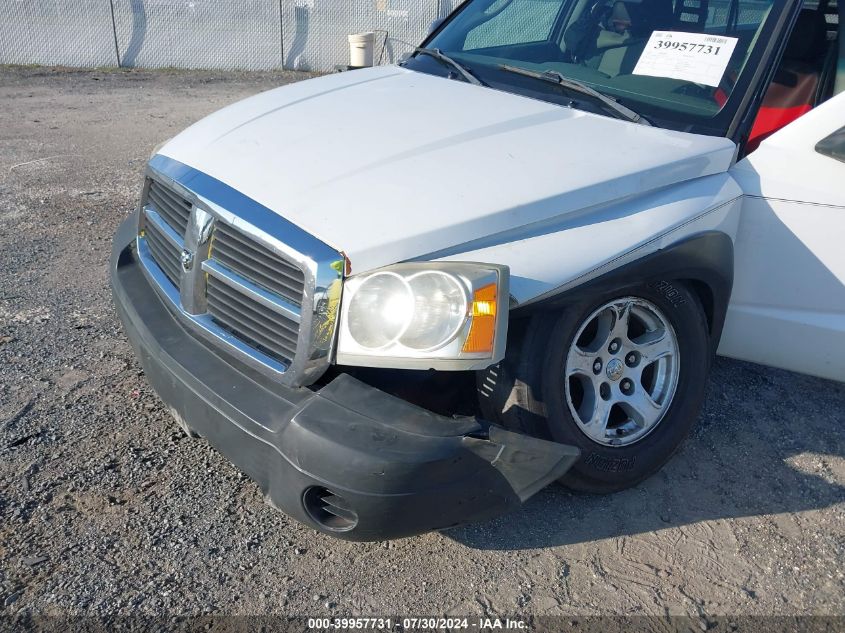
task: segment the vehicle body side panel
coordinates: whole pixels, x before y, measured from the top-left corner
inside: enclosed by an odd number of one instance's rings
[[[845,168],[842,163],[814,150],[817,143],[845,125],[845,92],[816,107],[762,142],[759,149],[732,167],[731,173],[741,186],[745,195],[765,198],[807,202],[832,206],[845,207],[845,183],[843,179]]]
[[[843,250],[845,229],[845,164],[815,151],[815,144],[841,127],[845,117],[845,98],[843,94],[823,104],[763,142],[758,150],[736,165],[731,171],[746,193],[736,243],[736,280],[720,350],[724,355],[837,380],[845,380],[845,256]]]
[[[503,262],[511,267],[511,295],[521,304],[537,302],[568,291],[593,279],[703,232],[718,231],[733,239],[736,233],[742,194],[735,181],[726,173],[702,178],[585,213],[559,225],[537,230],[536,234],[469,251],[444,255],[442,259]]]
[[[723,355],[837,380],[845,380],[845,257],[842,252],[845,233],[845,208],[750,197],[745,203],[737,243],[736,283],[720,351]]]

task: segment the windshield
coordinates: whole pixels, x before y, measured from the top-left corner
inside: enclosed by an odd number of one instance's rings
[[[778,15],[785,9],[785,0],[468,0],[424,46],[440,50],[491,87],[607,115],[607,108],[550,81],[538,81],[536,73],[557,74],[588,86],[612,98],[659,126],[702,133],[724,135],[756,68],[762,61],[764,48],[772,36]],[[406,66],[419,71],[448,76],[451,70],[430,57],[417,55],[406,62]],[[516,67],[536,72],[531,76],[507,71]]]

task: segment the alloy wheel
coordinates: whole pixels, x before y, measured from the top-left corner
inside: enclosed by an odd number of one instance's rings
[[[582,323],[574,338],[566,359],[564,388],[567,403],[579,429],[593,441],[605,446],[622,447],[639,441],[654,430],[668,411],[676,391],[680,365],[678,341],[674,328],[658,307],[643,298],[624,297],[607,303],[596,310]]]

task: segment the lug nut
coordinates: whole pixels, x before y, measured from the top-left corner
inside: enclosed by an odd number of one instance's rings
[[[614,354],[620,350],[621,344],[619,340],[615,338],[610,344],[608,349],[611,354]]]
[[[627,356],[626,361],[628,365],[632,367],[637,365],[638,361],[638,358],[636,353],[632,353]]]
[[[628,379],[624,379],[620,384],[620,389],[628,396],[633,390],[633,383]]]
[[[593,365],[593,369],[595,374],[599,374],[601,371],[603,366],[601,360],[597,359]]]

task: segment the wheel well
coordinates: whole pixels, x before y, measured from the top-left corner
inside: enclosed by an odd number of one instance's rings
[[[643,283],[649,284],[664,281],[682,283],[697,296],[705,313],[712,349],[714,353],[719,343],[732,289],[734,256],[732,239],[727,234],[716,231],[705,231],[652,253],[574,288],[548,295],[541,300],[516,309],[511,312],[512,318],[518,315],[561,309],[587,294]]]
[[[684,279],[679,280],[686,285],[693,291],[700,301],[707,320],[708,328],[711,338],[715,335],[714,327],[715,315],[715,302],[713,290],[706,282],[696,279]]]

